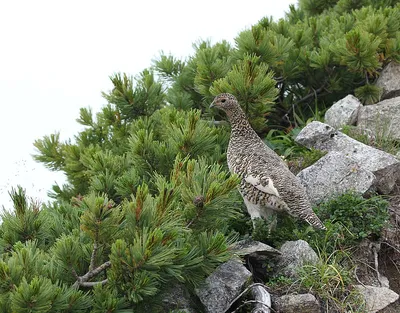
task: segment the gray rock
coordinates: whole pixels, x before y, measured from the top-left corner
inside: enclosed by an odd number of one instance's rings
[[[231,250],[235,253],[240,256],[250,256],[255,257],[267,255],[279,255],[280,251],[261,242],[252,240],[253,239],[245,239],[247,240],[242,240],[234,243],[231,247]]]
[[[354,159],[357,163],[358,169],[362,169],[371,172],[375,175],[374,188],[382,194],[389,194],[396,185],[396,181],[400,181],[400,162],[392,155],[383,151],[376,149],[355,140],[326,124],[315,121],[309,124],[300,132],[296,138],[296,142],[309,148],[313,148],[329,152],[336,151]]]
[[[274,307],[277,313],[320,313],[320,305],[316,298],[311,294],[299,294],[297,295],[294,294],[290,295],[285,295],[275,299],[273,307]]]
[[[393,291],[388,288],[384,287],[365,286],[359,285],[354,286],[363,296],[365,300],[366,304],[367,313],[373,313],[378,312],[399,299],[399,295]]]
[[[372,131],[377,138],[390,138],[400,140],[400,127],[397,125],[400,125],[400,97],[384,100],[374,105],[363,106],[359,111],[357,123],[357,126],[361,128],[367,128]],[[400,77],[399,80],[400,83]]]
[[[199,310],[194,306],[194,300],[187,289],[183,284],[176,284],[171,287],[163,294],[162,305],[165,312],[175,311],[191,313],[195,313]]]
[[[286,242],[282,245],[280,250],[281,254],[278,258],[276,265],[276,275],[283,275],[291,277],[296,277],[299,269],[306,264],[314,264],[318,263],[319,259],[316,253],[309,245],[306,241],[302,240],[295,241],[290,241]]]
[[[380,75],[377,81],[376,85],[382,88],[383,92],[381,98],[382,99],[387,99],[396,97],[400,96],[400,64],[394,62],[390,62],[383,70]]]
[[[335,103],[326,111],[325,116],[325,123],[333,127],[338,128],[344,125],[355,125],[356,123],[359,109],[362,107],[362,103],[358,99],[352,95],[349,95]]]
[[[276,256],[281,254],[279,250],[273,248],[263,243],[249,239],[245,239],[247,240],[242,240],[235,243],[230,247],[230,250],[237,255],[243,258],[248,268],[251,268],[253,275],[259,278],[266,278],[266,264],[273,263]]]
[[[339,132],[334,128],[327,124],[316,121],[313,121],[304,127],[298,135],[296,136],[295,141],[300,144],[309,148],[313,148],[325,151],[330,151],[335,150],[333,146],[332,140],[337,136]]]
[[[346,126],[347,130],[346,134],[352,138],[363,138],[363,142],[368,145],[372,146],[377,139],[376,136],[372,131],[368,129],[350,125]],[[337,129],[340,130],[341,132],[341,129]]]
[[[235,259],[229,261],[220,265],[206,280],[205,284],[196,290],[196,293],[205,308],[206,312],[213,313],[220,313],[226,310],[231,302],[235,299],[251,280],[252,274],[241,262]]]
[[[347,192],[351,190],[357,193],[365,194],[366,193],[374,190],[375,175],[370,171],[360,167],[358,162],[350,156],[347,156],[340,152],[332,151],[323,157],[311,166],[304,169],[297,175],[306,188],[310,200],[313,204],[317,204],[330,198]]]

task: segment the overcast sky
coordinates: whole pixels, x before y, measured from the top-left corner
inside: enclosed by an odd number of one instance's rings
[[[151,65],[151,60],[157,57],[161,51],[183,58],[193,53],[192,44],[200,39],[209,39],[214,43],[224,39],[232,43],[238,33],[254,24],[264,16],[273,16],[275,20],[281,18],[295,0],[213,1],[209,0],[195,1],[118,1],[84,0],[79,1],[31,0],[21,1],[0,1],[0,103],[1,107],[0,138],[0,212],[2,204],[7,209],[11,208],[8,192],[12,186],[20,185],[26,189],[29,196],[47,202],[47,192],[55,181],[63,183],[62,173],[53,173],[33,161],[31,156],[35,151],[33,145],[34,140],[58,131],[63,139],[72,138],[81,127],[75,122],[81,107],[91,107],[95,113],[106,104],[100,93],[112,89],[109,76],[117,71],[135,75]]]

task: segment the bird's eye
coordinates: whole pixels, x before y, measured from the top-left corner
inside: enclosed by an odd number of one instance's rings
[[[224,103],[226,102],[226,99],[222,99],[221,102]]]

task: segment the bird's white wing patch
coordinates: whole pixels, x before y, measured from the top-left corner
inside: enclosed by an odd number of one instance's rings
[[[243,197],[247,210],[252,219],[261,218],[261,212],[260,205],[255,204],[251,202],[245,197]]]
[[[271,178],[269,177],[265,180],[268,181],[268,184],[263,184],[258,176],[248,175],[250,176],[245,177],[245,181],[250,184],[252,185],[259,190],[266,193],[274,195],[278,197],[279,197],[279,195],[278,191],[275,187]]]

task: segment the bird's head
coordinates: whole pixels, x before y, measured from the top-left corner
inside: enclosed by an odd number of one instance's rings
[[[210,108],[214,108],[213,107],[221,109],[225,111],[229,111],[237,107],[238,105],[237,99],[232,95],[228,93],[223,93],[216,96],[210,106]]]

